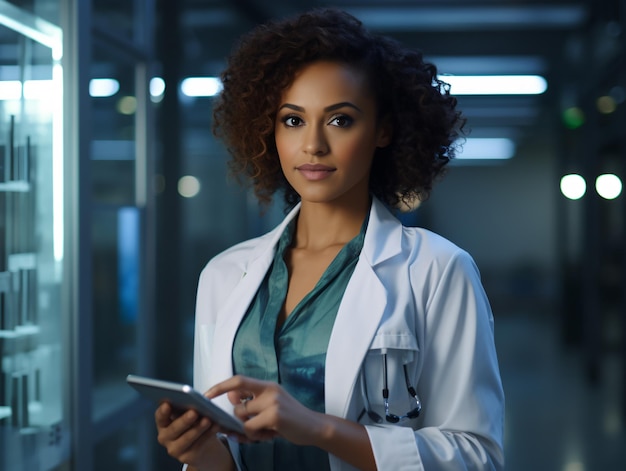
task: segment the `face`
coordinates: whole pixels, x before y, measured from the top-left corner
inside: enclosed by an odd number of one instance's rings
[[[277,114],[275,126],[275,139],[282,169],[288,181],[304,202],[326,203],[363,202],[369,198],[369,176],[375,149],[389,144],[389,128],[379,125],[375,99],[367,84],[363,73],[344,64],[333,62],[317,62],[306,66],[298,73],[292,84],[283,94]]]

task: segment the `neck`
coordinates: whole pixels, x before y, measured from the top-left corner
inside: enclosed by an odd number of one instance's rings
[[[361,204],[344,205],[303,202],[299,213],[294,241],[294,247],[300,248],[321,249],[335,245],[344,245],[358,234],[370,208],[370,199],[368,198]]]

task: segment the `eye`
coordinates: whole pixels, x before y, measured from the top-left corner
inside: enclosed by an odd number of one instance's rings
[[[303,120],[299,117],[295,115],[289,115],[282,118],[282,122],[288,127],[297,127],[302,125],[303,124]]]
[[[350,117],[346,115],[339,115],[332,117],[329,123],[329,124],[342,128],[348,127],[353,123],[353,119]]]

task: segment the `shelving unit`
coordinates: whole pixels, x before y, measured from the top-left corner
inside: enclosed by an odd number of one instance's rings
[[[0,200],[0,359],[0,469],[51,469],[67,460],[70,447],[69,418],[65,407],[62,382],[66,374],[61,333],[63,320],[62,290],[66,281],[63,271],[63,254],[57,250],[63,245],[58,197],[64,193],[59,171],[63,157],[58,151],[61,138],[59,124],[62,120],[60,101],[63,85],[60,70],[61,29],[5,2],[0,2],[0,40],[5,50],[14,51],[13,62],[9,64],[4,56],[0,71]],[[29,93],[36,86],[43,93]],[[59,439],[50,440],[51,434]]]

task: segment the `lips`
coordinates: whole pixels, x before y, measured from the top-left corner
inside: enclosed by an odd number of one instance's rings
[[[333,168],[325,165],[319,164],[304,164],[295,168],[308,180],[315,181],[322,180],[326,178],[332,174],[336,170]]]

